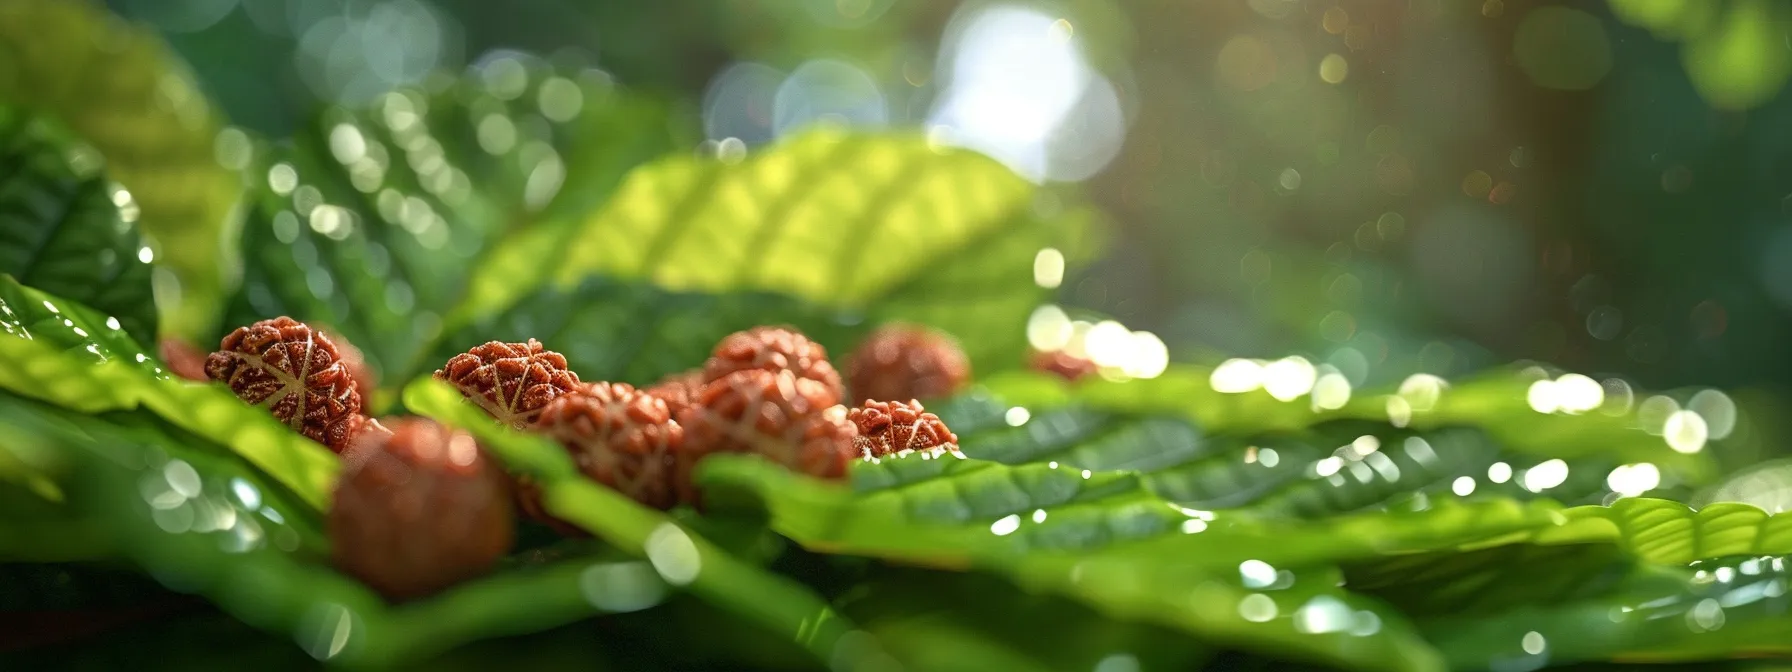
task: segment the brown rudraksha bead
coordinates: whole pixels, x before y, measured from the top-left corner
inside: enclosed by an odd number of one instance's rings
[[[756,369],[736,372],[706,386],[696,404],[686,409],[677,419],[685,432],[685,444],[677,456],[674,483],[682,501],[698,503],[698,493],[692,478],[697,464],[707,456],[719,453],[753,453],[797,472],[821,478],[836,479],[845,478],[848,464],[857,453],[853,445],[857,430],[846,418],[845,408],[835,404],[833,394],[823,383],[784,371],[776,373]]]
[[[189,341],[176,337],[163,337],[158,344],[158,352],[169,373],[183,379],[202,382],[209,380],[206,370],[207,353],[200,350]]]
[[[483,457],[472,436],[422,419],[392,420],[390,432],[364,432],[344,455],[345,469],[336,487],[327,520],[334,566],[395,601],[418,598],[487,572],[510,548],[515,534],[511,500],[503,473]]]
[[[565,358],[557,352],[546,350],[535,338],[522,343],[489,342],[453,357],[433,376],[452,384],[466,397],[478,405],[501,423],[520,429],[531,426],[549,401],[575,389],[579,383],[577,375],[568,370]]]
[[[537,422],[537,429],[558,441],[569,451],[580,470],[588,477],[615,489],[648,506],[669,510],[677,501],[671,485],[674,456],[684,440],[684,429],[672,418],[664,401],[621,383],[590,383],[548,402]]]
[[[1073,382],[1097,372],[1099,367],[1093,361],[1061,351],[1034,351],[1030,358],[1030,367],[1035,370],[1054,374]]]
[[[935,414],[927,412],[919,402],[911,400],[907,402],[883,401],[866,401],[859,407],[849,409],[848,418],[859,432],[855,443],[862,458],[873,459],[894,455],[905,455],[912,451],[927,452],[958,452],[957,437]]]
[[[898,324],[881,327],[871,333],[847,361],[847,377],[855,404],[869,400],[934,399],[948,396],[962,388],[970,380],[970,365],[967,357],[954,339],[940,331],[918,326]]]
[[[363,415],[357,415],[351,421],[349,432],[348,446],[357,442],[369,439],[368,434],[380,435],[388,439],[393,432],[386,427],[377,419]]]
[[[253,405],[265,405],[275,417],[301,433],[340,454],[349,442],[355,418],[362,407],[360,397],[333,341],[289,317],[279,317],[236,329],[221,340],[220,350],[207,356],[204,373],[212,380],[226,383],[239,398]]]
[[[798,378],[806,378],[820,383],[833,399],[828,405],[838,404],[845,397],[840,375],[828,359],[826,349],[792,328],[779,326],[761,326],[731,334],[718,343],[704,368],[704,383],[713,383],[732,373],[748,370],[762,370],[770,372],[789,371]]]
[[[336,345],[340,358],[350,377],[355,383],[358,391],[365,400],[377,390],[377,378],[360,349],[355,346],[338,332],[324,327],[316,327],[316,330],[326,336]]]
[[[692,370],[666,376],[653,385],[642,390],[647,394],[660,399],[665,403],[670,414],[675,418],[686,408],[694,403],[704,385],[704,373],[700,370]]]

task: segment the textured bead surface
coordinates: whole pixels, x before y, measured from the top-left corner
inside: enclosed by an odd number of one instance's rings
[[[1035,370],[1054,374],[1070,381],[1075,381],[1097,372],[1099,366],[1087,359],[1071,355],[1062,351],[1034,351],[1030,359],[1030,367]]]
[[[758,369],[736,372],[706,386],[696,404],[686,409],[678,418],[685,431],[684,449],[678,453],[674,484],[682,500],[696,503],[697,492],[692,478],[697,464],[705,457],[719,453],[753,453],[800,473],[823,478],[844,479],[849,461],[857,455],[854,445],[856,430],[847,419],[845,408],[834,403],[832,392],[818,381],[797,377],[789,371],[774,373]]]
[[[566,359],[557,352],[546,350],[535,338],[523,343],[488,342],[450,359],[441,370],[435,372],[435,378],[448,382],[500,422],[521,429],[531,426],[549,401],[576,388],[579,383],[578,376],[567,369]]]
[[[871,333],[847,361],[848,380],[855,404],[871,400],[934,399],[950,396],[968,383],[971,373],[968,359],[954,338],[939,331],[917,326],[897,324],[881,327]]]
[[[361,408],[361,399],[333,341],[303,324],[284,316],[238,328],[221,340],[220,350],[206,357],[205,372],[210,379],[227,384],[238,397],[253,405],[265,405],[276,418],[339,453],[347,446],[354,420]]]
[[[693,370],[669,375],[644,390],[645,393],[660,399],[666,404],[669,412],[674,418],[695,402],[704,385],[704,373],[700,370]]]
[[[340,359],[364,400],[379,388],[377,377],[360,349],[355,346],[338,332],[322,327],[314,327],[315,330],[331,340],[337,349]]]
[[[334,565],[392,599],[401,600],[424,596],[486,572],[509,550],[515,534],[510,495],[501,472],[485,460],[472,436],[422,419],[392,420],[389,432],[365,431],[344,455],[345,468],[335,490],[328,521]]]
[[[774,373],[787,370],[797,377],[817,381],[833,397],[830,405],[839,403],[845,396],[840,375],[828,359],[825,348],[790,327],[762,326],[731,334],[718,343],[704,369],[704,383],[715,382],[732,373],[749,370],[761,370]]]
[[[848,418],[856,428],[858,435],[855,443],[862,458],[873,459],[893,455],[902,455],[912,451],[958,451],[957,438],[935,414],[927,412],[919,402],[911,400],[907,402],[868,401],[848,411]]]
[[[625,384],[591,383],[555,399],[544,408],[537,423],[537,428],[563,445],[586,476],[626,494],[645,505],[660,508],[669,508],[677,502],[671,484],[674,456],[681,446],[684,436],[683,428],[671,418],[666,402]]]

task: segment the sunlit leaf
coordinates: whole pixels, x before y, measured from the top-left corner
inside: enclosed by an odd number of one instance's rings
[[[631,173],[612,201],[572,232],[565,257],[552,273],[556,285],[570,288],[592,275],[647,281],[672,290],[713,292],[766,291],[783,293],[824,306],[864,310],[873,322],[908,320],[940,326],[962,340],[976,367],[988,370],[1014,367],[1025,345],[1024,320],[1044,296],[1030,275],[1033,259],[1042,247],[1077,247],[1085,234],[1081,214],[1062,214],[1035,203],[1032,187],[992,159],[970,152],[938,147],[917,135],[856,135],[820,129],[786,141],[736,163],[697,158],[666,158]],[[510,270],[488,267],[474,285],[513,283]]]
[[[329,327],[360,348],[381,378],[395,384],[440,362],[426,361],[433,341],[469,290],[475,303],[490,303],[492,288],[468,290],[469,269],[522,258],[508,270],[521,285],[545,267],[540,256],[557,248],[538,244],[544,233],[567,228],[560,220],[602,203],[625,170],[668,149],[672,141],[663,105],[620,92],[594,73],[561,73],[538,61],[507,60],[519,81],[503,83],[503,92],[476,69],[438,93],[408,89],[387,93],[366,109],[332,108],[321,113],[308,130],[288,144],[262,153],[243,238],[244,278],[228,309],[223,329],[282,314]],[[490,254],[491,261],[468,262]]]
[[[172,271],[160,307],[167,331],[191,335],[209,327],[220,299],[228,258],[220,242],[239,190],[239,178],[219,163],[214,145],[227,146],[219,140],[220,118],[186,70],[155,34],[124,24],[102,8],[84,0],[17,0],[0,5],[0,99],[56,117],[99,152],[108,176],[128,189],[137,207],[144,232],[152,239],[158,264]],[[114,304],[94,302],[96,308],[114,310]],[[68,296],[85,300],[90,297],[70,292]]]
[[[76,411],[95,414],[144,408],[180,429],[229,447],[295,492],[299,499],[318,509],[324,507],[340,461],[324,447],[297,434],[263,410],[246,405],[222,385],[192,383],[167,376],[156,361],[139,352],[132,354],[112,350],[100,329],[83,336],[75,330],[92,320],[92,309],[37,293],[15,310],[7,297],[22,291],[0,281],[1,323],[0,346],[0,389]],[[47,312],[65,316],[66,322],[44,317]]]

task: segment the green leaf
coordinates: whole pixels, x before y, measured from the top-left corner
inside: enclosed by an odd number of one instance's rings
[[[231,448],[289,488],[315,509],[323,508],[341,462],[324,447],[293,432],[262,409],[246,405],[222,385],[192,383],[166,375],[156,361],[141,353],[113,350],[116,339],[105,339],[105,329],[92,325],[95,313],[82,306],[0,281],[0,324],[6,333],[0,335],[0,389],[87,414],[147,409],[180,429]],[[15,305],[13,296],[29,297]],[[63,316],[60,322],[49,314]]]
[[[835,603],[838,609],[851,616],[888,648],[893,656],[912,669],[939,670],[1186,669],[1198,669],[1214,652],[1174,630],[1117,621],[1062,597],[1027,593],[996,578],[978,574],[930,571],[876,565],[853,577],[854,586]],[[1023,614],[1049,614],[1049,618],[1025,618]]]
[[[55,117],[97,150],[108,175],[129,190],[158,263],[171,272],[160,298],[164,329],[179,334],[195,335],[210,327],[222,296],[223,270],[232,264],[220,243],[240,188],[240,178],[218,163],[226,148],[243,144],[241,132],[219,135],[220,118],[183,66],[154,33],[127,25],[93,3],[81,0],[16,0],[0,5],[0,100]],[[142,305],[94,301],[95,308],[131,313],[147,309],[147,293]],[[72,298],[88,300],[88,294],[40,284]],[[143,341],[140,328],[155,329],[154,320],[129,327]],[[87,272],[103,272],[113,264],[93,265]],[[134,247],[118,263],[134,260],[138,251]],[[40,285],[31,278],[20,276],[27,284]]]
[[[1701,561],[1686,567],[1638,567],[1610,589],[1591,596],[1570,588],[1571,599],[1515,605],[1508,609],[1440,615],[1422,621],[1426,636],[1447,653],[1455,669],[1507,669],[1521,665],[1564,664],[1581,661],[1616,660],[1632,665],[1700,660],[1704,670],[1715,660],[1731,658],[1783,657],[1792,651],[1783,635],[1789,625],[1786,562],[1785,556],[1742,556]],[[1544,566],[1516,573],[1532,577],[1550,571]]]
[[[1308,432],[1243,439],[1205,434],[1187,419],[1120,413],[1125,398],[1152,399],[1146,409],[1173,408],[1177,398],[1123,392],[1131,382],[1060,388],[1010,375],[999,385],[1035,402],[1018,418],[1003,397],[978,388],[939,406],[968,458],[896,459],[855,466],[851,490],[808,481],[754,460],[711,458],[698,476],[714,492],[745,491],[765,502],[773,528],[815,551],[867,556],[929,566],[978,569],[1002,574],[1026,589],[1070,597],[1108,615],[1183,629],[1214,646],[1267,650],[1348,667],[1382,670],[1403,660],[1422,669],[1437,662],[1401,616],[1376,600],[1389,598],[1410,614],[1439,613],[1467,598],[1487,608],[1606,596],[1618,588],[1613,575],[1599,573],[1614,562],[1619,576],[1638,563],[1680,564],[1714,555],[1785,552],[1792,543],[1789,525],[1748,506],[1715,506],[1699,513],[1665,500],[1619,499],[1614,505],[1562,509],[1533,492],[1597,502],[1612,496],[1604,481],[1616,459],[1585,450],[1571,461],[1503,450],[1482,432],[1460,428],[1415,432],[1362,423],[1328,424]],[[1542,579],[1509,573],[1527,557],[1566,575]],[[1533,589],[1475,592],[1503,581]],[[1567,581],[1581,592],[1540,588]],[[1464,477],[1477,484],[1472,493],[1457,491]],[[1497,478],[1486,476],[1497,460],[1506,467]]]
[[[862,316],[846,311],[826,309],[787,296],[767,293],[719,294],[672,292],[645,283],[593,277],[570,291],[547,287],[499,314],[480,319],[444,337],[430,361],[439,363],[478,344],[493,340],[518,341],[535,338],[568,358],[569,367],[586,379],[651,384],[663,375],[701,365],[716,344],[730,333],[763,324],[791,324],[833,352],[844,352],[854,345],[866,327]]]
[[[1214,392],[1199,369],[1175,367],[1156,380],[1090,381],[1072,386],[1042,374],[1007,374],[937,407],[937,411],[959,435],[967,456],[1010,464],[1052,464],[1098,471],[1136,471],[1153,493],[1182,505],[1202,509],[1241,508],[1278,516],[1319,517],[1363,509],[1423,503],[1440,498],[1550,498],[1572,504],[1600,502],[1613,495],[1606,478],[1626,460],[1643,456],[1663,460],[1664,478],[1689,478],[1672,465],[1688,462],[1658,439],[1631,427],[1614,428],[1598,420],[1583,429],[1565,417],[1563,426],[1593,440],[1617,437],[1630,441],[1606,448],[1550,451],[1550,445],[1531,440],[1512,447],[1471,426],[1496,427],[1509,411],[1458,413],[1455,422],[1425,422],[1439,429],[1420,432],[1368,421],[1328,420],[1343,414],[1311,411],[1299,400],[1284,403],[1263,393],[1225,394]],[[1490,389],[1504,395],[1514,385]],[[1533,476],[1532,468],[1548,464]]]
[[[400,382],[436,363],[426,358],[462,298],[489,303],[491,288],[468,290],[468,270],[496,263],[468,259],[528,259],[518,267],[541,264],[540,236],[567,228],[560,220],[602,202],[625,170],[671,147],[664,104],[621,93],[595,75],[557,72],[540,62],[508,60],[504,78],[474,70],[437,92],[394,90],[366,110],[329,108],[292,144],[266,152],[242,239],[246,264],[242,285],[230,302],[224,329],[283,314],[330,327],[356,345],[384,380]]]
[[[8,436],[33,435],[80,454],[81,467],[69,478],[72,504],[103,522],[126,556],[171,589],[202,594],[235,617],[258,628],[289,637],[314,658],[351,667],[382,667],[423,659],[474,639],[541,630],[601,613],[643,609],[659,602],[667,590],[648,563],[595,553],[519,568],[463,585],[425,601],[391,606],[360,584],[338,574],[325,564],[320,514],[240,458],[140,412],[98,416],[80,415],[0,395],[0,429]],[[42,544],[61,543],[54,535],[34,540]]]
[[[0,164],[9,167],[0,181],[0,274],[10,274],[20,282],[91,305],[142,343],[155,343],[157,318],[151,284],[151,271],[134,223],[137,213],[131,196],[97,174],[92,150],[73,142],[43,119],[0,106]]]
[[[1025,345],[1024,321],[1045,295],[1031,278],[1032,260],[1042,247],[1077,249],[1086,231],[1081,214],[1038,214],[1032,187],[993,160],[973,152],[941,148],[913,135],[856,135],[822,129],[795,137],[737,163],[682,157],[661,160],[633,172],[606,206],[569,234],[564,260],[551,272],[554,285],[570,289],[591,276],[644,281],[678,292],[776,292],[832,308],[864,310],[871,322],[910,321],[932,324],[958,336],[978,369],[995,370],[1015,366]],[[514,287],[526,263],[511,267],[486,269],[473,285]]]
[[[139,343],[123,330],[119,321],[78,303],[63,300],[48,293],[24,286],[11,276],[0,274],[0,329],[15,337],[40,340],[77,356],[85,356],[101,362],[114,360],[137,365],[155,375],[166,375]]]
[[[647,509],[619,493],[583,478],[564,449],[541,437],[524,434],[495,423],[445,383],[422,377],[405,388],[403,400],[408,408],[472,433],[510,469],[527,474],[540,487],[546,511],[583,529],[628,554],[646,559],[665,581],[771,631],[787,634],[821,660],[851,667],[884,655],[875,645],[854,645],[849,637],[853,626],[800,584],[785,577],[768,574],[725,553],[709,541],[660,512]]]

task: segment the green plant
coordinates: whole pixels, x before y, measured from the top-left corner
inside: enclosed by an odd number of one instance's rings
[[[1542,413],[1526,394],[1579,381],[1533,368],[1447,383],[1424,377],[1322,404],[1306,390],[1228,391],[1223,371],[1179,364],[1148,380],[1065,379],[1027,370],[1026,320],[1048,296],[1029,275],[1038,249],[1052,247],[1076,262],[1092,254],[1085,211],[1042,206],[1039,191],[988,158],[909,135],[814,130],[739,161],[657,154],[673,145],[653,104],[530,61],[518,83],[471,76],[438,90],[392,92],[368,110],[327,110],[312,133],[257,147],[240,254],[250,261],[218,324],[235,325],[283,313],[335,329],[362,348],[388,388],[366,395],[382,413],[419,415],[474,434],[500,465],[534,485],[545,514],[594,538],[555,541],[527,533],[494,573],[424,600],[394,604],[331,568],[324,521],[340,458],[219,386],[173,379],[147,348],[154,324],[145,269],[132,265],[130,220],[79,176],[66,134],[18,109],[0,115],[7,153],[0,236],[47,241],[0,270],[0,482],[0,569],[93,578],[115,562],[212,605],[168,624],[123,627],[99,640],[125,646],[175,631],[207,662],[310,658],[357,669],[563,655],[584,665],[871,669],[1151,669],[1237,665],[1241,656],[1363,670],[1514,669],[1593,661],[1664,662],[1789,655],[1785,556],[1792,553],[1792,519],[1738,503],[1689,506],[1636,494],[1683,494],[1722,478],[1705,437],[1659,436],[1661,421],[1628,406]],[[848,484],[817,480],[751,457],[713,456],[695,472],[705,509],[652,510],[582,474],[563,445],[501,425],[430,373],[436,363],[489,341],[553,343],[581,378],[642,385],[698,367],[725,335],[763,324],[793,324],[832,353],[848,353],[875,325],[924,324],[957,338],[981,379],[930,406],[962,450],[853,463]],[[478,145],[475,128],[495,116],[542,135],[504,147]],[[22,606],[91,604],[68,580],[35,588]],[[1646,468],[1656,482],[1626,487],[1608,476]],[[543,102],[577,90],[577,114]],[[122,268],[92,266],[108,250]],[[1729,441],[1750,439],[1745,417]],[[145,605],[168,594],[142,587]]]

